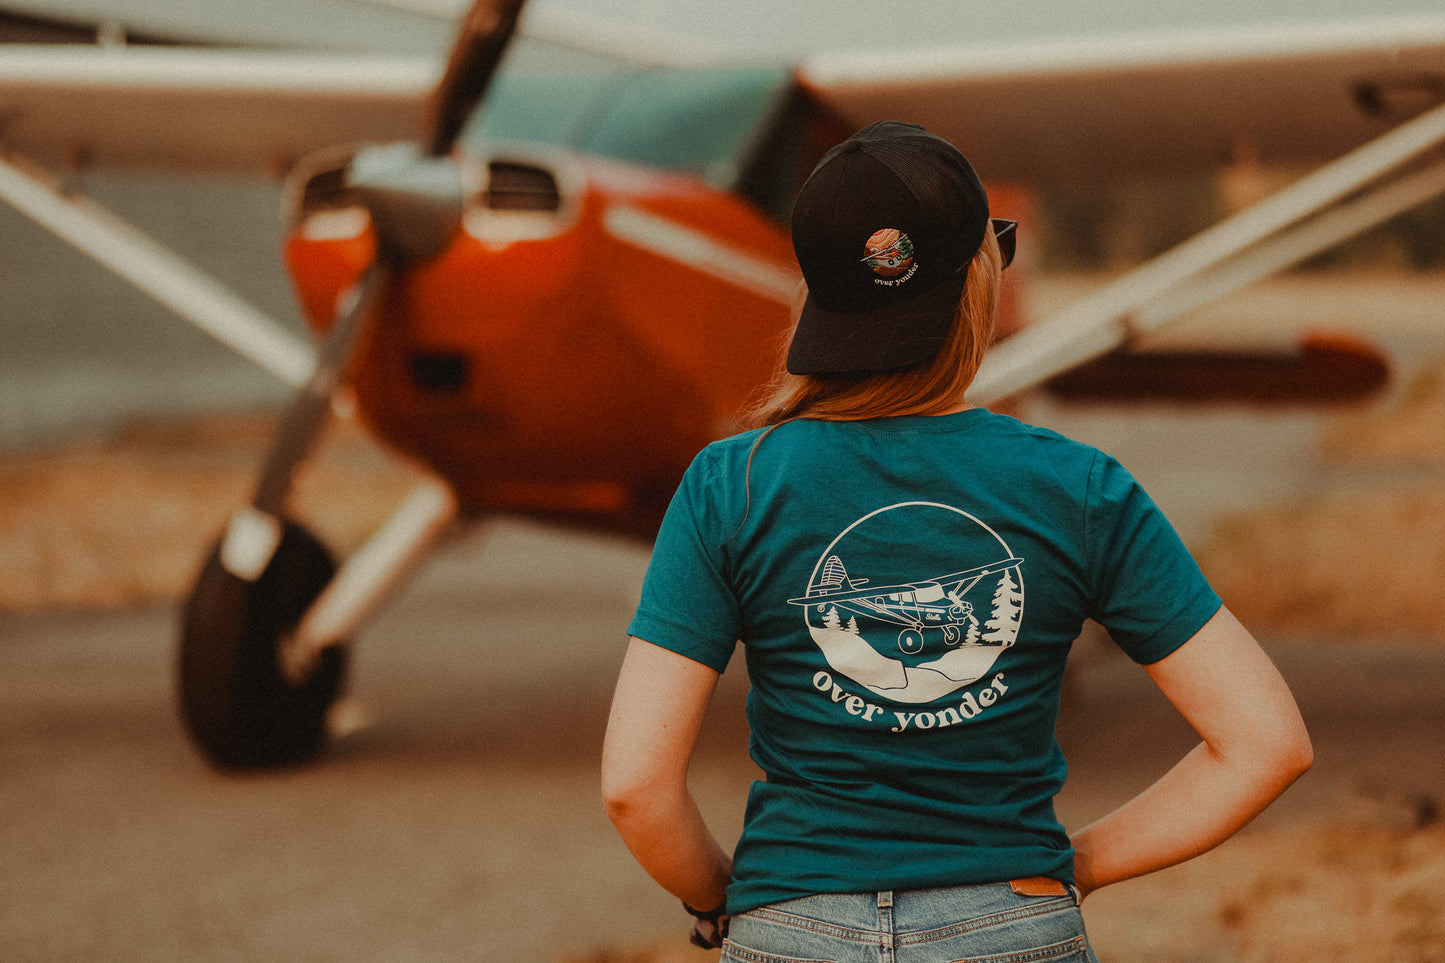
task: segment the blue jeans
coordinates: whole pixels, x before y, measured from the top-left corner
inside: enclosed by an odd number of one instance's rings
[[[962,960],[996,963],[1098,962],[1086,939],[1077,897],[1071,892],[1061,896],[1027,896],[1016,894],[1007,883],[916,890],[842,895],[815,895],[766,906],[731,917],[729,937],[720,959],[737,963],[955,963]]]

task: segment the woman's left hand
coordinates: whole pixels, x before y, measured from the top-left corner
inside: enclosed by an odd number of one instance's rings
[[[728,933],[730,918],[727,914],[723,914],[712,920],[701,918],[694,919],[693,925],[690,935],[690,943],[703,949],[713,949],[722,947]]]

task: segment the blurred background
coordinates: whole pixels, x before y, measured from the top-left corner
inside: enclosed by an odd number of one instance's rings
[[[319,767],[252,777],[221,776],[193,755],[174,720],[171,659],[176,609],[210,540],[251,487],[290,390],[0,203],[0,801],[0,957],[7,959],[522,959],[592,961],[699,959],[669,898],[642,878],[602,820],[593,789],[595,750],[647,546],[502,519],[454,540],[362,639],[349,734]],[[1258,824],[1208,857],[1091,899],[1089,925],[1106,961],[1445,960],[1445,761],[1439,700],[1445,665],[1445,200],[1438,200],[1199,311],[1158,339],[1167,345],[1284,339],[1319,328],[1359,333],[1384,349],[1393,370],[1386,390],[1353,405],[1268,407],[1077,403],[1033,391],[1013,401],[1017,414],[1116,453],[1164,507],[1231,608],[1264,640],[1296,688],[1316,736],[1317,768]],[[1028,225],[1024,316],[1040,319],[1301,175],[1244,164],[1230,170],[1040,193]],[[110,29],[137,41],[232,43],[265,28],[301,44],[443,54],[459,7],[450,0],[256,5],[240,20],[181,4],[132,0],[123,16],[104,3],[0,3],[0,42],[73,42]],[[281,188],[271,179],[121,174],[77,169],[67,182],[186,257],[299,335],[305,331],[279,256]],[[1117,805],[1190,744],[1190,734],[1104,639],[1082,639],[1060,732],[1075,773],[1059,807],[1073,825]],[[538,13],[633,25],[761,58],[848,47],[863,28],[810,4],[733,6],[553,0]],[[987,40],[1189,28],[1349,14],[1351,3],[1117,4],[1088,9],[1043,1],[977,13]],[[327,541],[343,551],[360,543],[417,477],[350,427],[336,426],[300,484],[300,504]],[[694,777],[720,835],[735,831],[750,772],[740,717],[745,681],[733,667]],[[905,26],[871,35],[883,49],[919,41]],[[1399,2],[1376,13],[1421,13],[1430,5]],[[352,17],[354,30],[341,39],[330,26]]]

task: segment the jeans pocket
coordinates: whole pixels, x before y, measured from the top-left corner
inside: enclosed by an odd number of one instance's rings
[[[862,946],[877,945],[876,935],[870,937],[848,926],[828,921],[830,914],[816,912],[817,905],[825,898],[811,898],[765,907],[740,914],[731,918],[729,935],[720,960],[738,963],[854,963]]]
[[[951,963],[1090,963],[1094,960],[1084,936],[1078,936],[1057,943],[1026,949],[1015,949],[983,955],[969,955],[952,960]]]
[[[720,963],[769,963],[835,963],[835,961],[810,957],[800,957],[766,952],[749,948],[729,940],[724,943]]]
[[[984,911],[972,916],[962,912],[957,923],[931,928],[914,936],[924,955],[906,957],[899,953],[899,963],[928,960],[956,963],[1052,963],[1056,961],[1077,961],[1085,963],[1092,960],[1081,913],[1072,893],[1061,896],[1029,896],[1012,893],[1005,890]]]

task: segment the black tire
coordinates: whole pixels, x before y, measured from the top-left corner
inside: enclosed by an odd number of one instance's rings
[[[277,657],[278,643],[295,625],[335,574],[336,566],[326,548],[305,529],[287,520],[280,544],[261,577],[252,584],[230,573],[221,565],[219,541],[208,557],[183,608],[178,661],[178,677],[181,714],[189,735],[208,760],[225,769],[247,769],[279,766],[307,761],[318,755],[326,744],[326,714],[343,689],[349,652],[342,644],[328,648],[305,681],[295,685],[282,674]]]

